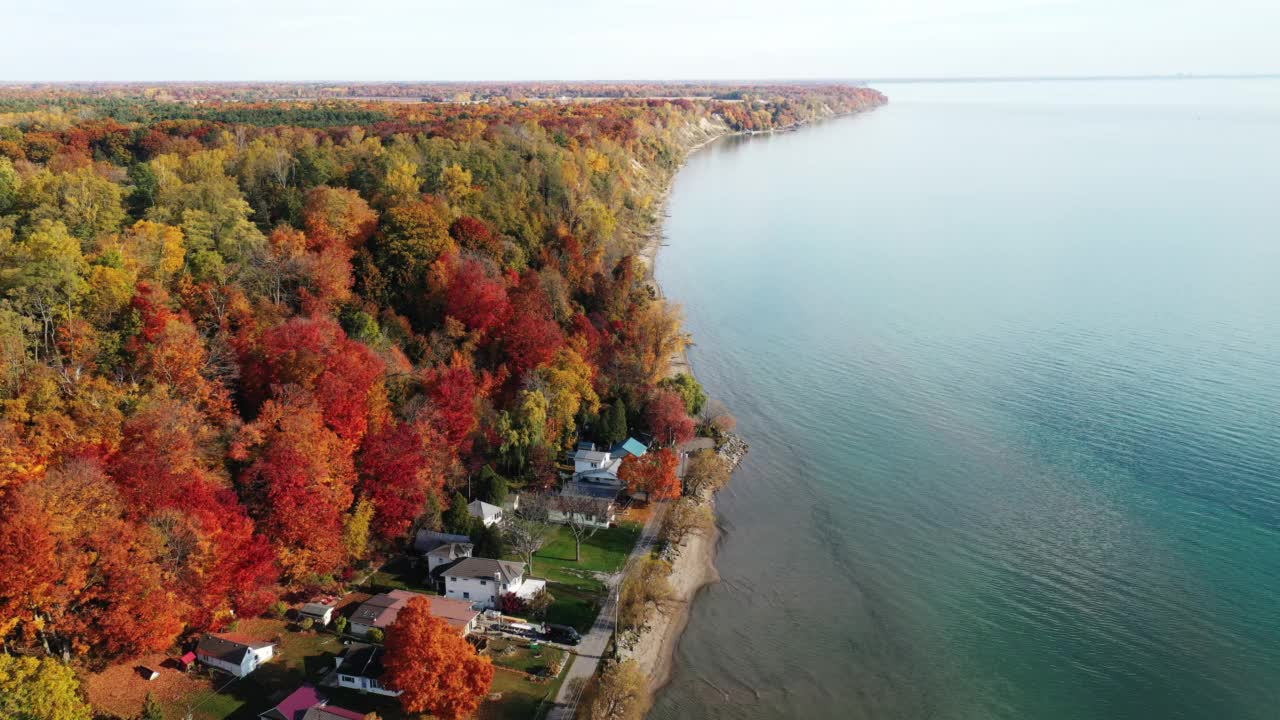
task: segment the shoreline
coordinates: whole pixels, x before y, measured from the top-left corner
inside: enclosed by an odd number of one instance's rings
[[[701,590],[721,580],[715,561],[723,534],[717,524],[708,530],[691,533],[682,544],[673,548],[672,570],[668,578],[673,592],[671,600],[662,607],[663,612],[650,622],[618,656],[635,660],[649,680],[649,706],[659,691],[669,683],[674,673],[676,651],[690,621],[693,603]],[[643,235],[643,243],[636,254],[644,260],[650,284],[658,298],[666,298],[656,278],[657,258],[664,241],[668,204],[677,176],[694,153],[726,137],[783,133],[793,131],[818,122],[859,114],[863,110],[850,113],[836,113],[811,120],[765,131],[733,131],[723,124],[704,121],[690,131],[705,136],[692,138],[678,166],[662,184],[657,196],[654,222]],[[730,433],[731,438],[719,452],[727,456],[733,473],[747,452],[747,444],[736,434]],[[670,360],[669,376],[682,373],[694,376],[687,350],[690,340]],[[714,514],[716,510],[715,495],[713,491],[700,499]]]

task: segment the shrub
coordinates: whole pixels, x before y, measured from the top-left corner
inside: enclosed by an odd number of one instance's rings
[[[283,619],[286,615],[288,611],[288,606],[282,601],[277,600],[269,606],[268,614],[275,619]]]

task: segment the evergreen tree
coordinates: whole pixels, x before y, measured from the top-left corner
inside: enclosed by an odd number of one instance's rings
[[[444,515],[443,524],[445,532],[455,534],[470,535],[472,519],[468,511],[466,498],[459,492],[454,495],[450,508]]]
[[[486,465],[481,471],[478,483],[478,498],[494,505],[501,506],[508,496],[508,483],[507,479],[493,470],[491,466]]]
[[[611,446],[626,439],[628,435],[627,410],[624,400],[619,398],[601,415],[598,427],[597,437],[601,444]]]
[[[470,534],[473,545],[473,557],[502,558],[506,551],[506,546],[501,532],[496,525],[492,527],[486,527],[483,523],[475,522]]]

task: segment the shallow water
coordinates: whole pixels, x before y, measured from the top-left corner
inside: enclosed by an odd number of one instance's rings
[[[694,367],[710,392],[730,404],[753,450],[718,505],[725,533],[717,563],[724,580],[701,593],[679,650],[674,682],[658,696],[654,718],[1277,718],[1280,705],[1280,80],[885,86],[889,107],[780,136],[722,141],[696,154],[677,179],[657,274],[668,296],[687,305]]]

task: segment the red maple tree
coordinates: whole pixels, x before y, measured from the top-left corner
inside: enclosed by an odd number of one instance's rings
[[[619,477],[626,485],[630,493],[645,492],[651,501],[657,501],[675,499],[682,494],[682,483],[677,474],[679,460],[674,452],[669,447],[647,452],[644,456],[627,455],[619,470]]]

